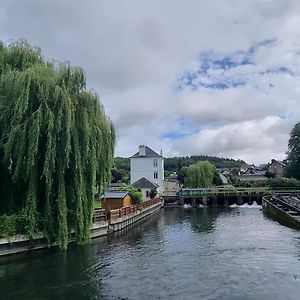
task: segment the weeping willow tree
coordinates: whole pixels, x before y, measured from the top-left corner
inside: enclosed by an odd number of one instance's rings
[[[43,232],[50,242],[57,242],[62,248],[66,248],[70,233],[74,231],[77,243],[83,243],[89,240],[93,202],[93,187],[102,186],[110,179],[110,172],[112,164],[115,141],[114,127],[107,117],[97,95],[86,90],[86,81],[83,69],[65,64],[58,65],[45,60],[42,56],[40,50],[30,46],[26,41],[18,41],[8,45],[0,44],[0,214],[6,214],[22,212],[26,217],[26,232],[31,236],[38,232]]]
[[[188,187],[192,188],[209,187],[213,186],[213,180],[215,172],[215,166],[208,161],[198,161],[198,162],[188,167],[185,181],[185,185]]]

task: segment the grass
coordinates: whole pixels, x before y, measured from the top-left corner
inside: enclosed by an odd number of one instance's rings
[[[93,204],[93,208],[95,209],[102,208],[101,203],[100,201],[94,201]]]

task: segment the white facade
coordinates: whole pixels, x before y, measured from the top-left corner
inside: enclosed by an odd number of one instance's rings
[[[149,188],[141,188],[141,190],[143,197],[142,199],[145,200],[149,200],[151,199],[150,196],[151,189]]]
[[[134,155],[135,156],[130,157],[130,182],[131,184],[135,182],[141,178],[144,177],[150,181],[158,185],[158,191],[160,194],[163,190],[164,170],[164,161],[163,157],[155,152],[147,146],[143,145],[139,147],[139,152]]]

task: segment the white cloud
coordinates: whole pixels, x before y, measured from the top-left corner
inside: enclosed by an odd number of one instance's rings
[[[166,154],[187,155],[193,150],[193,154],[212,154],[240,158],[254,162],[268,161],[273,157],[283,157],[287,147],[288,133],[300,114],[300,65],[299,0],[278,1],[274,0],[235,0],[187,1],[161,0],[145,1],[139,0],[117,1],[92,0],[86,1],[73,1],[3,0],[0,9],[0,38],[5,40],[23,38],[41,47],[46,57],[59,60],[69,60],[74,65],[80,65],[86,70],[89,85],[99,93],[107,111],[116,125],[120,136],[116,154],[126,156],[135,153],[138,144],[147,144],[157,150],[163,149]],[[209,70],[208,74],[198,78],[198,82],[212,83],[242,81],[245,85],[222,90],[203,88],[193,91],[185,87],[181,93],[175,93],[178,78],[186,71],[197,70],[200,53],[213,53],[221,58],[230,55],[238,61],[242,54],[258,43],[273,39],[273,44],[260,45],[252,56],[252,64],[238,66],[224,70],[216,67]],[[172,140],[165,138],[171,132],[190,135]],[[288,72],[277,70],[283,67],[287,68]],[[181,124],[179,120],[187,120],[186,124]]]

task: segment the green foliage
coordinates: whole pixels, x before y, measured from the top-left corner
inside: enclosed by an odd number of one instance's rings
[[[220,176],[220,175],[216,169],[214,171],[213,179],[212,183],[214,184],[212,185],[216,185],[218,186],[223,184],[222,180]]]
[[[129,172],[123,169],[117,169],[113,168],[111,172],[112,174],[112,182],[114,183],[119,182],[128,183],[129,179]]]
[[[157,196],[158,192],[157,193],[157,189],[152,189],[150,192],[150,198],[153,199]]]
[[[190,166],[187,170],[187,175],[186,177],[185,186],[191,188],[210,187],[213,185],[213,181],[215,170],[215,166],[210,163],[211,162],[205,161],[199,161],[199,162]]]
[[[185,184],[185,181],[187,173],[188,167],[182,167],[179,171],[177,177],[177,178],[180,183],[181,184]]]
[[[4,215],[0,216],[0,238],[6,238],[17,235],[18,234],[26,234],[27,230],[26,229],[28,224],[26,214],[22,211],[17,214],[8,215]]]
[[[130,170],[130,159],[128,158],[119,157],[115,157],[114,160],[114,167],[117,169],[121,169],[125,170],[129,172]]]
[[[201,156],[179,157],[165,158],[164,162],[165,170],[168,171],[175,172],[179,173],[182,167],[188,167],[193,164],[197,163],[199,161],[208,161],[216,166],[216,168],[227,168],[240,167],[243,162],[244,161],[238,161],[233,159],[223,158],[208,156],[201,155]]]
[[[76,240],[78,244],[89,240],[90,229],[93,206],[93,185],[104,186],[110,177],[115,141],[114,127],[107,117],[97,95],[86,90],[85,72],[80,68],[72,67],[68,64],[61,64],[57,66],[45,60],[42,56],[39,49],[32,47],[24,41],[20,41],[7,46],[0,44],[0,194],[8,196],[0,198],[0,213],[17,213],[21,211],[25,212],[27,223],[27,232],[30,236],[42,230],[51,243],[57,241],[62,248],[66,248],[71,230],[75,230]]]
[[[101,203],[101,201],[94,201],[93,204],[93,209],[97,209],[102,208]]]
[[[183,185],[186,174],[186,170],[191,164],[195,164],[199,161],[208,161],[215,165],[218,168],[223,168],[240,167],[243,161],[236,160],[232,159],[207,156],[192,156],[188,157],[179,157],[165,158],[164,160],[165,176],[166,178],[175,172],[178,174],[178,179]],[[119,180],[126,183],[129,181],[130,173],[130,158],[116,157],[114,160],[114,169],[112,170],[112,174],[113,182],[117,182]]]
[[[271,187],[275,188],[286,187],[286,188],[293,187],[300,187],[300,180],[298,180],[294,178],[281,178],[279,179],[269,179],[268,181],[268,185]]]
[[[137,204],[141,202],[142,200],[142,192],[138,189],[130,185],[126,185],[128,186],[122,186],[124,187],[120,188],[120,191],[127,191],[131,197],[132,199],[133,204]]]
[[[265,173],[265,177],[270,178],[275,178],[275,174],[269,171],[266,171]]]
[[[266,180],[258,181],[238,181],[234,183],[234,186],[239,187],[260,187],[281,188],[300,188],[300,180],[298,180],[294,178],[286,178],[285,177],[278,179],[274,178],[270,178]]]
[[[294,127],[291,132],[288,147],[289,148],[288,153],[288,164],[285,171],[285,175],[288,177],[292,177],[298,179],[300,179],[300,122],[294,126]]]

